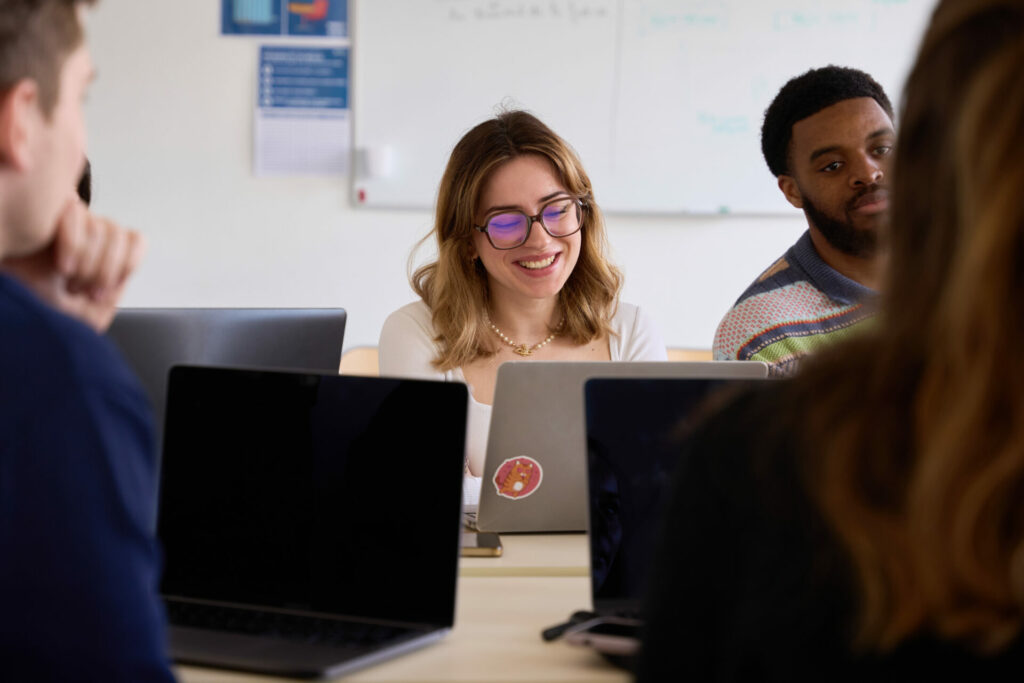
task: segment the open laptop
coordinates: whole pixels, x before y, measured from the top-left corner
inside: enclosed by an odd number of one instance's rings
[[[696,422],[702,417],[709,398],[718,392],[737,390],[752,379],[621,379],[590,379],[585,386],[590,562],[593,613],[600,617],[624,617],[630,620],[638,619],[665,506],[682,447]],[[580,641],[598,646],[609,644],[607,637],[602,638],[600,627],[593,627],[598,636]],[[625,654],[623,650],[606,649],[602,651]],[[607,632],[617,633],[613,623]],[[635,636],[639,629],[635,625],[631,632]]]
[[[170,651],[178,662],[301,677],[336,676],[437,640],[453,626],[461,526],[461,492],[468,392],[458,383],[274,371],[178,366],[171,370],[157,530],[166,558],[161,590],[168,610]]]
[[[342,309],[189,308],[125,308],[118,311],[107,333],[138,376],[155,412],[158,444],[162,443],[162,428],[164,415],[168,372],[174,364],[225,365],[245,367],[284,368],[311,371],[338,372],[347,313]]]
[[[767,377],[768,365],[759,362],[514,362],[501,365],[498,371],[479,505],[475,520],[469,512],[467,523],[482,531],[505,532],[578,532],[587,530],[587,506],[583,396],[584,381],[594,377],[758,378]]]

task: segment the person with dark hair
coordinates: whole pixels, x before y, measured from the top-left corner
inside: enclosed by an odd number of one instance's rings
[[[140,236],[90,213],[76,193],[85,158],[82,101],[94,73],[80,17],[88,0],[0,0],[0,331],[0,678],[17,681],[172,681],[167,659],[162,605],[157,591],[160,561],[150,515],[156,495],[156,463],[152,419],[142,389],[112,344],[97,334],[110,323],[125,282],[141,256]]]
[[[91,164],[86,158],[83,170],[76,187],[76,193],[83,203],[87,206],[91,203],[92,191],[92,183]]]
[[[804,212],[809,227],[802,237],[746,290],[719,324],[713,345],[714,357],[720,360],[758,360],[769,362],[775,375],[793,373],[804,355],[846,336],[870,319],[877,282],[877,234],[887,216],[889,163],[895,139],[892,106],[881,86],[865,73],[851,68],[829,66],[807,72],[785,84],[766,111],[762,131],[762,152],[787,202]]]
[[[935,10],[905,88],[900,139],[893,163],[891,224],[883,230],[888,250],[876,320],[870,328],[809,358],[797,377],[762,385],[732,398],[691,435],[681,456],[654,566],[639,680],[804,681],[1017,680],[1024,669],[1024,380],[1024,324],[1018,310],[1024,294],[1024,76],[1024,0],[942,0]]]

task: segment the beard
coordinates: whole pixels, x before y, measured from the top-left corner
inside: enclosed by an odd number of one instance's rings
[[[844,219],[836,218],[819,209],[805,194],[803,198],[803,209],[810,222],[818,229],[829,244],[842,253],[859,258],[872,258],[877,251],[878,236],[874,228],[858,228],[854,226],[849,213],[855,202],[863,195],[878,189],[877,184],[864,188],[847,203]]]

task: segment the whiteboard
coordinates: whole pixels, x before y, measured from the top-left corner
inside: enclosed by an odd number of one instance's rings
[[[358,206],[431,208],[448,155],[461,135],[505,106],[529,110],[550,126],[577,150],[594,185],[596,201],[607,211],[630,213],[731,213],[764,214],[791,212],[760,154],[760,128],[764,110],[782,85],[793,76],[830,63],[859,68],[875,76],[897,108],[903,83],[935,0],[356,0],[353,4],[353,202]]]

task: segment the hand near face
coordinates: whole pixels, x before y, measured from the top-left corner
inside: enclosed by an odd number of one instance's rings
[[[144,241],[139,233],[121,227],[90,212],[83,202],[76,197],[68,202],[60,216],[54,238],[46,248],[32,255],[3,260],[2,269],[15,277],[53,307],[84,322],[100,333],[104,332],[112,320],[127,280],[140,262],[144,249]]]

